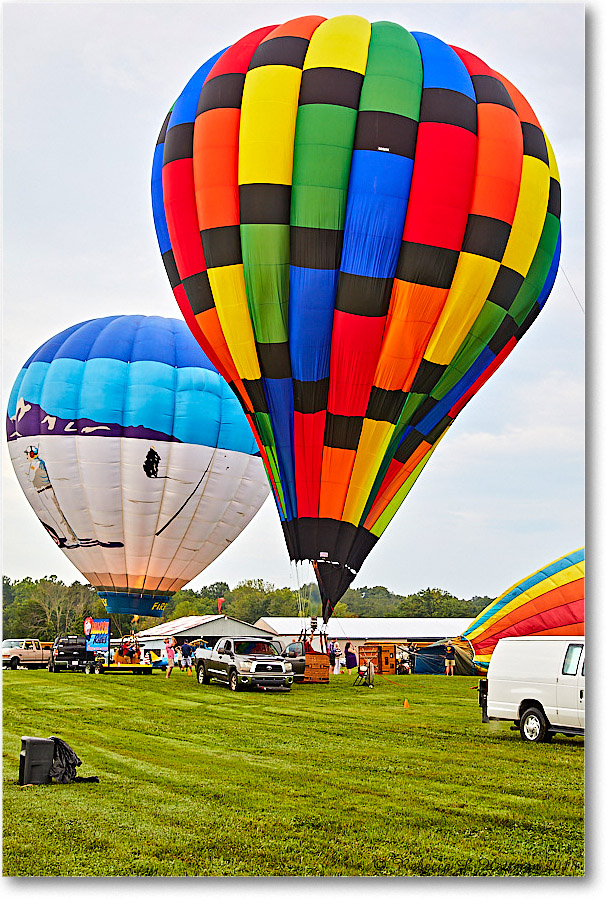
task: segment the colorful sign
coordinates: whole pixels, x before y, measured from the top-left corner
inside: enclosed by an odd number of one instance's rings
[[[84,633],[87,640],[86,647],[87,651],[98,651],[109,652],[110,636],[110,622],[109,618],[105,618],[99,619],[90,617],[86,617],[84,621]]]

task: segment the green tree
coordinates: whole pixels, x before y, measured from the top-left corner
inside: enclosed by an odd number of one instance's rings
[[[487,596],[474,596],[469,601],[465,601],[469,607],[468,612],[465,614],[472,618],[476,618],[488,606],[493,603],[496,598],[492,598]]]
[[[228,584],[224,582],[216,582],[212,584],[204,586],[198,590],[197,595],[202,598],[204,597],[216,602],[216,610],[217,608],[217,600],[226,595],[229,590]]]
[[[394,594],[383,586],[377,586],[371,587],[365,586],[357,589],[349,588],[342,598],[354,615],[361,617],[389,617],[398,615],[397,608],[401,598]]]
[[[429,587],[403,598],[397,607],[397,615],[405,617],[451,617],[459,614],[453,610],[459,603],[458,599],[444,590]]]
[[[261,579],[242,581],[235,588],[227,593],[225,606],[222,611],[229,615],[248,623],[252,624],[268,612],[268,594],[274,590],[274,586],[265,582]]]
[[[177,591],[169,600],[163,616],[163,621],[169,621],[179,617],[175,610],[184,601],[188,601],[192,611],[187,613],[180,613],[180,615],[209,615],[218,613],[218,598],[228,595],[229,587],[225,582],[217,582],[211,585],[203,586],[198,592],[188,588]]]
[[[38,638],[42,637],[37,631],[37,621],[38,613],[34,599],[36,584],[32,579],[28,578],[21,581],[12,582],[8,579],[3,579],[3,633],[5,637],[31,637]]]
[[[47,639],[51,639],[61,634],[68,633],[83,634],[83,623],[85,616],[93,614],[98,606],[98,597],[95,591],[91,586],[76,582],[68,587],[54,576],[37,581],[34,596],[34,601],[38,614],[39,628],[43,630]]]
[[[286,587],[281,589],[276,589],[268,594],[268,602],[266,614],[272,616],[297,616],[299,613],[298,594],[294,591]]]
[[[337,602],[334,608],[333,616],[343,618],[347,618],[356,617],[349,609],[348,605],[342,600]]]
[[[301,586],[297,592],[294,592],[297,610],[288,615],[316,616],[319,617],[322,613],[322,606],[320,592],[317,584],[311,582]]]
[[[69,632],[82,633],[83,620],[86,615],[103,615],[103,606],[97,594],[91,586],[76,582],[68,587],[54,575],[34,581],[28,578],[12,583],[3,582],[3,628],[6,635],[21,637],[31,637],[43,640],[52,640],[58,635]]]
[[[174,609],[172,618],[181,618],[198,614],[195,608],[196,603],[196,599],[193,601],[189,599],[184,599],[179,602]]]
[[[2,581],[2,592],[3,608],[5,609],[11,606],[15,599],[15,593],[14,586],[10,578],[6,576],[3,576]]]
[[[491,602],[490,598],[475,598],[476,602],[460,599],[446,591],[436,588],[427,588],[403,598],[397,607],[397,615],[405,617],[435,617],[458,618],[475,618],[481,610]]]

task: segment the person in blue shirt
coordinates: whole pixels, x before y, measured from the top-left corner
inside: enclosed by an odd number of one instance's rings
[[[187,641],[182,644],[181,648],[182,652],[182,668],[188,671],[188,675],[192,675],[192,658],[193,648]]]
[[[453,676],[455,667],[455,649],[452,644],[448,643],[446,647],[445,654],[445,674],[448,676]]]

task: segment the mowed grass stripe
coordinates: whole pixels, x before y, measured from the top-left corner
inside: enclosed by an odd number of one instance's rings
[[[176,672],[168,682],[159,674],[141,677],[17,671],[4,675],[4,875],[21,875],[299,875],[584,875],[584,741],[557,737],[550,745],[528,746],[506,725],[482,725],[474,679],[435,676],[377,677],[374,689],[353,687],[354,676],[333,676],[329,685],[297,685],[290,694],[232,694],[219,685],[200,687],[194,679]],[[17,787],[21,735],[62,736],[83,760],[80,775],[98,774],[101,783]]]

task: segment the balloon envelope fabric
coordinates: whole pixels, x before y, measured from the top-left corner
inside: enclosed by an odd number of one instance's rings
[[[474,664],[479,672],[486,672],[493,651],[500,638],[533,635],[563,635],[570,636],[585,635],[584,603],[585,585],[585,548],[580,548],[537,571],[509,589],[486,608],[471,624],[462,636],[470,642],[474,650]]]
[[[152,173],[152,205],[159,246],[174,295],[191,330],[240,399],[254,431],[269,476],[291,559],[314,561],[326,619],[393,516],[457,414],[504,361],[538,315],[552,289],[560,254],[560,184],[553,151],[530,105],[515,87],[476,56],[425,33],[411,33],[397,24],[344,15],[329,19],[309,15],[250,33],[203,64],[187,84],[163,124],[155,150]]]
[[[7,431],[10,454],[21,487],[43,525],[58,546],[104,598],[108,611],[162,616],[168,598],[196,576],[228,546],[254,516],[270,492],[263,464],[241,406],[181,320],[133,315],[95,319],[70,327],[42,345],[27,361],[14,383],[8,406]]]

